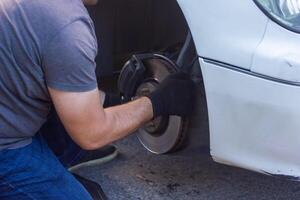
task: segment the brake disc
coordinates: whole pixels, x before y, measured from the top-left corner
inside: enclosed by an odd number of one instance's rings
[[[138,133],[138,137],[143,146],[151,152],[157,154],[164,154],[172,152],[178,150],[184,143],[187,133],[188,119],[177,116],[167,116],[163,117],[159,117],[153,120],[147,124],[143,127],[139,129]],[[177,67],[173,62],[162,56],[158,56],[146,59],[143,62],[146,69],[146,72],[144,80],[141,85],[137,88],[136,96],[143,96],[151,92],[156,89],[159,84],[169,75],[178,71]]]

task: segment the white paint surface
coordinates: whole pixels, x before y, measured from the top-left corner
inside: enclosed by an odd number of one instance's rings
[[[268,24],[265,36],[258,48],[255,54],[252,65],[251,70],[255,72],[276,78],[296,82],[300,82],[300,34],[292,32],[280,26],[271,20]]]
[[[268,20],[268,19],[253,2],[252,0],[182,0],[177,0],[182,9],[190,27],[197,49],[199,55],[205,57],[217,60],[244,68],[249,69],[251,65],[253,55],[256,49],[263,37]]]
[[[300,87],[288,85],[264,79],[206,62],[200,59],[204,80],[208,103],[211,144],[211,154],[215,161],[249,169],[263,173],[300,177]],[[178,0],[190,26],[197,49],[198,55],[226,63],[272,77],[296,82],[300,81],[300,36],[281,27],[268,19],[254,4],[252,0],[243,1],[229,0]]]
[[[207,63],[200,59],[200,61],[204,77],[206,93],[208,102],[209,118],[211,138],[211,154],[215,161],[241,167],[264,173],[300,177],[300,156],[299,152],[300,144],[300,89],[299,87],[282,84],[263,79],[215,65]]]

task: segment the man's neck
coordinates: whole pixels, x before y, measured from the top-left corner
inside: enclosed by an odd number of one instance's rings
[[[98,2],[98,0],[82,0],[85,5],[96,5]]]

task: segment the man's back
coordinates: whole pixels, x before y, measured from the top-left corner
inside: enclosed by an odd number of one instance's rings
[[[40,128],[46,119],[51,107],[51,101],[48,92],[47,86],[52,86],[58,89],[69,82],[63,83],[64,75],[67,79],[68,74],[62,74],[72,69],[65,68],[54,69],[56,65],[59,66],[59,60],[65,57],[58,51],[56,52],[62,56],[57,57],[55,48],[60,48],[60,46],[51,44],[56,38],[60,38],[70,32],[76,32],[76,28],[81,26],[73,26],[74,23],[80,24],[85,23],[87,27],[87,31],[93,32],[92,24],[81,0],[1,0],[0,3],[0,150],[6,148],[15,148],[23,146],[31,142],[31,138]],[[90,81],[95,85],[93,76]],[[60,79],[52,78],[55,76]],[[90,36],[90,33],[85,34]]]

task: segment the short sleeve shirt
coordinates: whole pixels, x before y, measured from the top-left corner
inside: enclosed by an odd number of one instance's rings
[[[48,87],[59,90],[73,92],[83,92],[92,90],[97,88],[97,84],[95,72],[95,59],[97,52],[97,43],[93,23],[88,13],[81,0],[1,0],[0,3],[0,149],[13,148],[18,148],[27,145],[45,122],[52,106],[51,99],[48,92]]]

